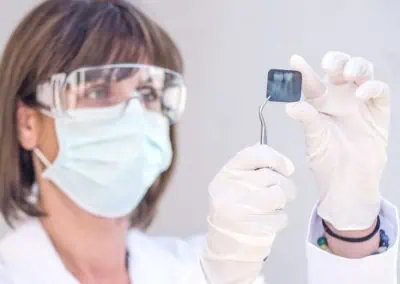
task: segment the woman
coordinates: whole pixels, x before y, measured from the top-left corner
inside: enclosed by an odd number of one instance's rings
[[[285,204],[294,196],[293,186],[289,178],[295,168],[290,160],[267,146],[257,145],[242,151],[221,170],[209,186],[211,209],[208,217],[209,227],[207,236],[185,241],[168,238],[150,238],[142,232],[149,226],[173,169],[176,153],[174,125],[182,115],[186,93],[182,75],[182,60],[176,47],[164,30],[129,3],[122,0],[49,0],[42,3],[24,18],[7,44],[0,67],[0,141],[1,209],[5,218],[15,229],[0,242],[1,283],[25,284],[122,283],[261,283],[260,270],[277,234],[286,224]],[[313,217],[312,234],[308,247],[310,266],[310,283],[333,283],[330,274],[342,277],[342,283],[378,283],[394,283],[396,266],[394,252],[397,248],[397,235],[394,229],[388,251],[376,256],[365,257],[378,249],[380,237],[374,233],[380,208],[370,206],[363,212],[363,204],[376,204],[377,187],[369,191],[373,196],[352,211],[368,217],[364,223],[358,218],[342,219],[342,214],[351,212],[329,213],[337,205],[325,196],[337,196],[331,188],[325,190],[324,185],[337,185],[337,176],[325,175],[326,161],[319,162],[313,152],[315,176],[322,177],[320,214]],[[318,116],[318,107],[303,103],[289,108],[290,115],[305,122],[307,133],[324,129],[322,121],[316,129],[313,122]],[[306,84],[305,92],[309,97],[322,95],[322,89],[306,89],[315,83],[305,62],[295,56],[292,66],[302,71]],[[326,220],[330,254],[316,246],[315,236],[323,236],[321,218]],[[346,85],[366,75],[360,72],[367,62],[357,63],[341,84]],[[390,217],[393,209],[382,207],[381,224],[397,226],[396,220]],[[351,66],[353,59],[337,58],[328,64],[328,71],[333,71],[338,61]],[[368,145],[385,157],[384,147],[372,143]],[[365,89],[375,98],[383,92],[369,88]],[[371,171],[379,172],[384,163],[377,163]],[[360,243],[355,244],[341,240],[343,236]],[[309,138],[309,150],[316,144]],[[336,156],[341,156],[341,149],[335,148]],[[354,225],[355,231],[345,231]]]

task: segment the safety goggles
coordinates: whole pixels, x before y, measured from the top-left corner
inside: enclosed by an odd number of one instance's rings
[[[127,104],[133,99],[139,99],[146,110],[154,112],[158,112],[166,116],[172,124],[177,122],[181,116],[184,110],[186,101],[186,88],[183,78],[180,74],[170,70],[155,66],[140,64],[113,64],[94,67],[81,68],[68,73],[61,73],[53,75],[45,82],[37,86],[37,100],[43,106],[50,109],[52,115],[65,115],[74,116],[75,110],[84,109],[96,109],[107,108],[119,105]]]

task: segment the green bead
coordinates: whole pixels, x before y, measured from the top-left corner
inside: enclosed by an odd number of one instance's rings
[[[387,247],[380,247],[379,249],[378,247],[377,253],[379,254],[384,252],[387,251]]]
[[[320,237],[318,240],[318,246],[327,245],[328,243],[326,237]]]
[[[328,251],[329,249],[329,247],[325,244],[324,244],[319,247],[323,250],[324,250]]]

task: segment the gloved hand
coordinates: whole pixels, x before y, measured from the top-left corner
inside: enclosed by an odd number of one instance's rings
[[[287,105],[287,111],[289,115],[303,123],[306,138],[307,154],[310,167],[314,173],[320,193],[320,203],[318,209],[319,216],[331,223],[338,230],[361,230],[372,226],[380,210],[380,181],[387,159],[387,148],[390,110],[389,99],[389,87],[385,83],[373,80],[373,65],[363,58],[350,56],[340,52],[328,52],[322,60],[322,68],[326,73],[325,84],[301,56],[292,56],[291,63],[292,68],[301,72],[303,76],[303,89],[305,101]]]
[[[268,256],[277,233],[287,225],[287,217],[284,211],[287,201],[294,198],[295,192],[294,184],[287,178],[294,172],[294,165],[290,160],[266,145],[256,145],[241,152],[226,165],[214,179],[209,186],[210,204],[210,210],[208,218],[209,228],[207,238],[207,245],[201,261],[202,267],[210,284],[239,284],[253,283],[260,273],[264,259]]]

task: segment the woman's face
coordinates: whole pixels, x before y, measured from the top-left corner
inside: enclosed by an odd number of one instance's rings
[[[116,69],[99,69],[103,73],[97,77],[81,76],[81,84],[69,84],[67,79],[60,98],[56,99],[63,108],[61,112],[33,109],[21,104],[18,111],[21,122],[19,131],[21,143],[27,150],[33,150],[33,155],[36,177],[41,189],[41,206],[48,212],[54,212],[54,200],[67,200],[59,193],[63,192],[74,201],[89,212],[101,216],[118,216],[129,211],[118,212],[119,205],[110,205],[103,208],[104,201],[95,202],[105,196],[109,200],[114,194],[116,201],[120,200],[119,196],[134,197],[129,192],[133,189],[140,200],[139,192],[145,192],[170,165],[172,156],[170,143],[168,118],[163,114],[162,99],[165,78],[163,74],[152,74],[135,70],[137,72],[122,72]],[[54,182],[60,190],[50,190],[48,181]],[[91,189],[98,196],[94,199],[87,194]],[[115,186],[123,190],[127,187],[131,188],[124,192],[115,192]],[[24,127],[23,118],[30,122],[30,127]],[[38,89],[38,98],[42,96],[42,89]],[[146,115],[146,111],[159,114],[157,115]],[[121,208],[130,208],[127,204]],[[79,82],[77,79],[70,82]],[[130,198],[124,198],[129,202]]]
[[[110,107],[122,103],[127,102],[131,99],[139,99],[133,95],[140,93],[140,98],[142,105],[147,111],[160,113],[162,116],[162,109],[161,96],[164,86],[164,73],[160,72],[152,72],[144,71],[124,73],[124,69],[113,69],[110,74],[105,74],[107,70],[97,78],[93,78],[83,85],[78,85],[66,84],[61,100],[66,110],[87,109],[98,109]],[[38,127],[35,134],[37,141],[36,149],[37,147],[51,163],[56,159],[58,151],[58,143],[55,122],[53,118],[37,110]],[[64,115],[68,115],[67,111]]]

